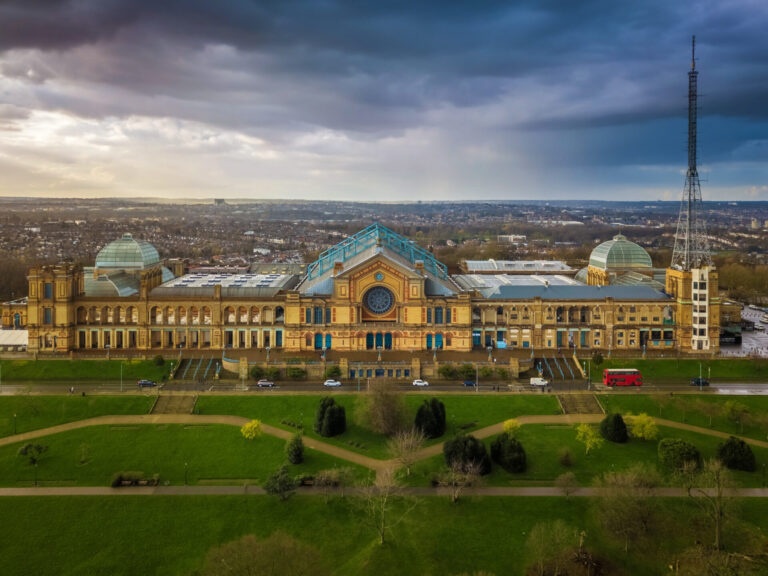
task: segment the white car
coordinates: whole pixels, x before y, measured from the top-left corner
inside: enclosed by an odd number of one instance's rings
[[[341,386],[341,382],[336,380],[331,379],[327,379],[323,384],[324,386],[329,387],[337,387]]]
[[[425,387],[429,386],[429,382],[421,379],[417,379],[413,381],[413,386],[421,386]]]

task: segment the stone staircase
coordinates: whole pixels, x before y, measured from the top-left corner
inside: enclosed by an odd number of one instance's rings
[[[170,394],[165,394],[161,393],[158,398],[152,410],[151,414],[190,414],[193,412],[197,397],[192,395]]]
[[[559,394],[557,397],[564,414],[603,414],[604,411],[597,398],[594,394],[582,393],[575,393],[573,394]]]

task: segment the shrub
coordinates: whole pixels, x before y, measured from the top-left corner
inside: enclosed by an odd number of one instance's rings
[[[160,366],[164,365],[165,361],[162,355],[155,355],[153,359],[153,364],[156,366]]]
[[[521,423],[516,419],[512,418],[507,420],[503,424],[503,431],[508,434],[512,437],[515,437],[521,426]]]
[[[650,440],[655,439],[658,435],[658,427],[655,421],[648,415],[644,413],[636,415],[627,414],[625,418],[627,423],[629,432],[632,437],[642,440]]]
[[[438,375],[442,378],[448,380],[454,380],[458,378],[458,374],[456,369],[453,365],[449,364],[444,364],[439,367],[438,371]]]
[[[275,381],[279,380],[281,376],[280,369],[273,367],[269,367],[264,370],[264,375],[268,380]]]
[[[494,375],[494,370],[492,367],[488,366],[482,366],[479,370],[479,376],[485,379],[491,379]]]
[[[686,463],[692,463],[697,469],[701,462],[701,456],[699,451],[694,445],[679,438],[663,438],[658,445],[658,456],[661,463],[667,468],[678,471],[683,469]]]
[[[303,462],[304,447],[301,435],[302,434],[298,433],[292,436],[288,441],[285,448],[286,458],[292,464],[299,464]]]
[[[296,488],[297,484],[296,480],[289,475],[286,466],[282,466],[278,470],[267,479],[264,485],[264,490],[268,493],[266,494],[277,495],[282,500],[286,500]]]
[[[264,371],[262,367],[258,366],[254,366],[250,371],[250,375],[252,378],[257,380],[262,378],[264,374]]]
[[[344,407],[336,404],[334,399],[330,397],[326,397],[321,400],[317,410],[314,428],[315,432],[325,437],[333,437],[346,431],[346,413]]]
[[[460,435],[446,442],[443,449],[446,464],[450,470],[458,468],[462,473],[469,473],[474,466],[478,474],[483,476],[491,472],[491,461],[483,442],[471,435]]]
[[[261,436],[262,432],[261,421],[254,419],[247,423],[241,427],[241,433],[244,438],[251,440]]]
[[[593,355],[592,359],[592,363],[599,367],[603,362],[605,360],[602,354],[603,353],[597,352]]]
[[[508,370],[504,368],[498,368],[497,367],[496,372],[499,378],[503,380],[508,380],[509,378],[509,370]]]
[[[619,414],[608,414],[603,420],[600,425],[600,430],[601,434],[605,439],[615,443],[626,443],[628,439],[628,434],[627,427],[621,415]]]
[[[476,375],[475,367],[470,364],[463,364],[457,368],[457,375],[462,379],[467,380],[474,379]]]
[[[433,398],[429,400],[425,400],[418,410],[415,419],[415,427],[421,430],[426,438],[436,438],[440,437],[445,433],[446,425],[446,414],[444,405],[438,398]]]
[[[332,365],[328,366],[324,372],[324,379],[340,379],[342,374],[341,369],[338,365]]]
[[[302,380],[306,379],[307,373],[304,369],[295,366],[291,366],[286,368],[286,377],[290,380]]]
[[[559,460],[561,465],[568,468],[572,467],[572,458],[568,449],[562,448],[559,453]]]
[[[756,462],[754,454],[748,444],[741,439],[732,436],[720,445],[719,444],[717,455],[719,460],[729,469],[746,471],[751,472],[756,469]]]
[[[514,473],[521,473],[525,471],[527,466],[525,450],[520,442],[508,433],[502,433],[491,444],[491,459],[509,472]]]

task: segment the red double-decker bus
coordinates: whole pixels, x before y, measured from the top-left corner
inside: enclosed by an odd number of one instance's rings
[[[635,369],[604,369],[603,382],[606,386],[642,386],[642,376],[639,370]]]

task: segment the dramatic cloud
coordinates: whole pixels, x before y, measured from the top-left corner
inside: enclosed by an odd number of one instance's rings
[[[702,104],[701,149],[709,179],[704,198],[767,198],[768,100],[768,10],[761,0],[682,2],[660,0],[568,2],[543,1],[391,2],[183,0],[5,0],[0,11],[0,194],[219,196],[362,199],[563,198],[623,198],[629,192],[655,199],[679,193],[685,161],[687,71],[690,63],[690,34],[697,34]]]

